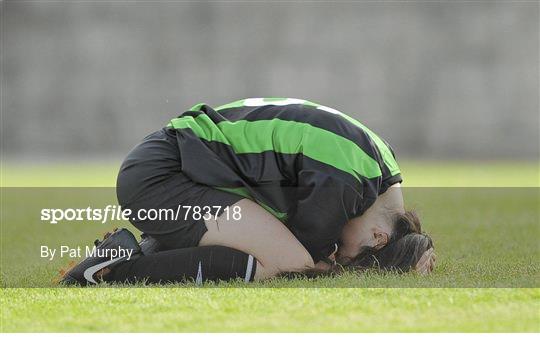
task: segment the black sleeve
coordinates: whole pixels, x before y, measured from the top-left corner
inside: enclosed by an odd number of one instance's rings
[[[402,177],[400,173],[397,174],[392,176],[388,176],[387,178],[382,181],[381,186],[378,193],[380,194],[378,195],[382,194],[387,191],[389,187],[397,183],[401,183],[403,181]]]
[[[316,262],[330,255],[334,249],[334,245],[340,238],[342,230],[347,221],[358,213],[362,203],[362,191],[329,174],[315,170],[304,170],[299,171],[298,180],[297,202],[295,212],[286,222],[295,236],[305,247]]]

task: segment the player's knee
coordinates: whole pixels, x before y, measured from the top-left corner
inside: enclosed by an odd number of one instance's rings
[[[277,263],[275,267],[278,272],[290,272],[306,270],[314,267],[314,262],[312,258],[307,251],[305,251],[292,255],[282,259]]]

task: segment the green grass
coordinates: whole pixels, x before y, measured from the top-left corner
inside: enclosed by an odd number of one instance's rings
[[[540,171],[538,162],[508,162],[504,161],[470,162],[427,161],[410,160],[399,162],[405,181],[405,186],[414,187],[470,187],[474,186],[501,187],[521,187],[540,186]],[[55,186],[115,186],[117,173],[120,163],[102,162],[87,162],[83,161],[73,163],[56,163],[36,165],[30,162],[16,162],[1,166],[3,170],[0,182],[0,186],[18,186],[22,187]]]
[[[340,277],[315,280],[275,280],[242,288],[236,282],[198,288],[188,285],[159,287],[136,287],[102,286],[98,288],[56,288],[51,281],[58,267],[66,263],[67,259],[45,263],[31,252],[41,242],[52,245],[61,243],[86,244],[110,226],[79,223],[48,225],[35,220],[38,209],[47,205],[83,205],[93,198],[105,204],[114,201],[114,189],[99,189],[95,195],[77,194],[66,196],[66,190],[46,191],[43,197],[37,191],[4,189],[2,204],[2,285],[0,301],[2,332],[139,331],[384,331],[497,332],[540,331],[539,248],[539,193],[537,188],[413,188],[405,190],[406,203],[420,211],[427,231],[433,236],[439,258],[439,266],[432,276],[369,273],[358,275],[349,273]],[[402,166],[408,186],[539,186],[538,163],[507,163],[503,162],[467,163],[405,162]],[[3,167],[2,186],[81,186],[114,186],[117,164],[79,164],[73,165],[58,164],[34,167],[11,163]],[[13,286],[45,286],[49,288],[10,288]]]
[[[475,331],[538,331],[539,292],[535,289],[321,289],[257,289],[137,288],[133,289],[13,289],[3,290],[2,305],[5,309],[4,331],[60,331],[64,332],[81,331],[95,332],[112,331],[275,331],[318,331],[322,332],[337,331],[347,332],[362,331]]]

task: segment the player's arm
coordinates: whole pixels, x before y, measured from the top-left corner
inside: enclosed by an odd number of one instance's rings
[[[329,256],[335,251],[335,244],[339,241],[344,226],[350,218],[354,216],[362,203],[361,192],[357,190],[357,186],[352,186],[330,174],[314,170],[304,170],[299,173],[299,198],[294,216],[286,221],[300,242],[304,245],[316,262]]]

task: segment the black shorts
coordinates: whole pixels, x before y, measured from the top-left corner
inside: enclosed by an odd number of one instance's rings
[[[206,185],[198,184],[182,173],[181,166],[181,157],[176,138],[176,132],[172,129],[164,128],[145,137],[129,154],[121,166],[117,181],[117,198],[123,209],[130,209],[132,213],[130,222],[139,230],[154,237],[167,249],[191,247],[198,246],[200,239],[207,230],[204,219],[195,220],[192,211],[188,212],[186,207],[180,207],[179,216],[175,219],[163,217],[155,220],[148,220],[137,217],[140,209],[148,215],[148,210],[172,210],[176,213],[178,206],[220,206],[217,216],[222,213],[225,207],[230,206],[242,199],[243,197],[218,190]]]

